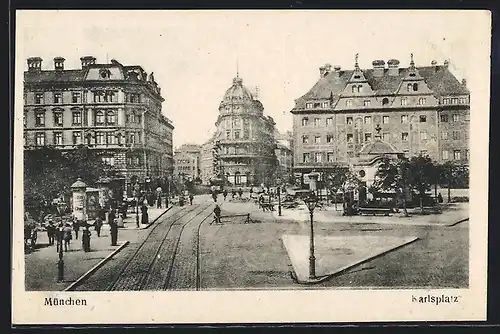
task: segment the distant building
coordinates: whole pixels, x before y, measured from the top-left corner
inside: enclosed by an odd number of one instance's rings
[[[242,83],[242,79],[238,75],[233,81],[232,86],[227,89],[219,106],[219,116],[215,123],[217,130],[213,140],[212,147],[219,143],[219,148],[216,153],[218,157],[214,164],[214,176],[223,176],[226,181],[233,185],[240,186],[270,184],[274,182],[277,163],[275,152],[276,145],[274,136],[275,128],[275,121],[269,116],[265,116],[263,106]]]
[[[87,56],[81,58],[81,69],[64,69],[64,58],[54,58],[54,69],[46,70],[42,68],[42,58],[32,57],[27,60],[28,70],[24,72],[24,148],[28,150],[47,145],[66,151],[75,149],[78,145],[86,145],[92,149],[105,153],[104,161],[115,168],[122,177],[123,192],[131,196],[131,178],[135,176],[142,185],[147,180],[154,184],[162,182],[173,172],[172,149],[172,135],[174,127],[171,121],[162,114],[162,101],[161,90],[152,73],[148,75],[140,65],[126,66],[115,60],[108,64],[97,64],[95,57]]]
[[[206,185],[210,185],[210,181],[216,178],[214,166],[214,148],[215,142],[214,140],[215,136],[215,132],[212,137],[206,142],[201,146],[200,160],[200,164],[201,176],[202,184]]]
[[[393,59],[386,61],[374,60],[372,69],[361,69],[358,64],[357,55],[353,70],[342,70],[340,66],[325,65],[320,68],[320,77],[316,84],[304,95],[296,100],[295,107],[290,111],[293,115],[294,170],[304,182],[303,175],[315,170],[327,174],[335,165],[354,166],[359,170],[360,175],[367,175],[360,165],[360,160],[366,160],[369,155],[403,154],[409,157],[420,154],[427,155],[437,162],[452,160],[467,165],[469,160],[469,146],[470,96],[465,80],[460,81],[448,70],[449,62],[439,65],[434,61],[428,66],[416,67],[412,56],[408,68],[400,68],[398,60]],[[378,141],[374,147],[374,139]]]
[[[194,181],[200,177],[201,171],[200,167],[201,149],[201,145],[189,144],[184,144],[175,150],[174,155],[174,175],[186,179]]]
[[[276,141],[276,148],[275,152],[278,162],[276,177],[279,178],[282,184],[289,183],[293,183],[293,158],[292,141],[293,133],[290,131],[288,131],[284,134],[280,134],[278,131],[275,135]]]

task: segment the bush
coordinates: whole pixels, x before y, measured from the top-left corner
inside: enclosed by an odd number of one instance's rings
[[[468,203],[469,201],[469,197],[465,196],[460,196],[458,197],[454,197],[452,198],[452,202],[459,203]]]

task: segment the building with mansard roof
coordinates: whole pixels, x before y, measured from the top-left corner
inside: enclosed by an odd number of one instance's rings
[[[452,160],[464,164],[468,164],[469,156],[469,145],[470,95],[464,78],[461,82],[450,72],[448,60],[442,64],[432,61],[430,66],[416,66],[412,54],[408,67],[401,67],[398,59],[372,61],[373,68],[363,70],[358,66],[357,54],[353,69],[344,70],[340,67],[327,64],[319,69],[319,79],[307,93],[295,100],[295,106],[291,111],[293,116],[294,164],[295,176],[303,182],[303,175],[315,170],[327,172],[335,165],[353,166],[358,165],[362,157],[381,156],[390,152],[400,152],[408,157],[420,154],[428,155],[437,162]],[[380,127],[380,138],[375,142],[376,127]],[[367,174],[359,168],[361,174]]]
[[[122,177],[123,190],[127,195],[131,195],[130,179],[136,176],[140,184],[148,180],[158,183],[171,175],[173,170],[172,151],[172,136],[174,127],[171,121],[163,115],[161,90],[152,73],[148,75],[140,65],[126,66],[115,60],[105,64],[96,63],[96,58],[89,56],[81,57],[81,69],[65,69],[64,64],[65,59],[61,57],[54,58],[54,69],[42,69],[42,58],[32,57],[27,60],[28,70],[24,72],[24,149],[31,149],[47,145],[66,151],[75,149],[79,145],[87,145],[92,149],[104,153],[104,161],[113,166]]]
[[[248,88],[243,85],[243,80],[237,75],[233,80],[232,84],[226,91],[219,106],[219,114],[215,124],[217,129],[213,138],[209,141],[213,151],[214,146],[218,144],[216,151],[217,157],[212,159],[213,172],[206,170],[209,166],[209,154],[202,154],[203,166],[202,171],[204,181],[210,181],[210,177],[221,178],[235,186],[244,186],[266,184],[274,182],[277,164],[275,152],[276,145],[274,136],[275,130],[275,123],[272,117],[264,115],[264,108],[261,102],[255,98]],[[207,153],[210,147],[205,147]]]

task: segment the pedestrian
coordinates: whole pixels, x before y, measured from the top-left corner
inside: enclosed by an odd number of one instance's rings
[[[115,219],[116,218],[115,211],[114,209],[110,209],[109,213],[108,214],[108,224],[111,225],[111,224]]]
[[[72,229],[69,223],[68,224],[67,222],[65,227],[63,227],[63,233],[64,247],[64,251],[67,252],[69,247],[70,250],[70,243],[72,239]]]
[[[64,227],[62,222],[60,222],[57,228],[56,233],[56,250],[58,253],[61,249],[62,252],[64,233]]]
[[[232,199],[234,199],[236,195],[236,193],[234,189],[232,189]]]
[[[95,231],[97,232],[97,236],[100,237],[100,234],[102,226],[103,225],[101,217],[97,216],[99,217],[96,217],[94,224]]]
[[[224,189],[223,194],[224,201],[226,201],[227,194],[228,194],[226,189]]]
[[[214,213],[214,218],[213,222],[215,222],[215,224],[220,224],[221,222],[221,210],[218,204],[217,203],[213,211]]]
[[[156,202],[157,202],[157,208],[161,208],[162,207],[162,203],[161,196],[162,195],[158,194]]]
[[[238,191],[239,198],[241,199],[243,194],[243,191],[241,187],[240,187]]]
[[[253,192],[253,187],[250,187],[249,194],[250,198],[252,198]]]
[[[141,210],[141,223],[144,224],[148,224],[148,209],[146,205],[142,205]]]
[[[53,245],[54,244],[54,240],[56,229],[57,228],[53,225],[53,221],[51,220],[49,220],[49,222],[46,228],[47,232],[47,234],[49,242],[49,246]]]
[[[118,227],[115,219],[110,224],[110,230],[111,242],[111,246],[116,246],[117,244],[118,231]]]
[[[89,229],[89,225],[87,223],[84,227],[82,234],[82,247],[85,253],[86,252],[90,252],[90,243],[91,233]]]
[[[438,193],[438,203],[443,203],[443,198],[441,194],[442,193]]]
[[[194,204],[193,203],[193,201],[194,197],[192,193],[189,194],[190,205]]]
[[[213,192],[212,193],[212,197],[214,202],[217,202],[217,195],[215,191]]]
[[[77,241],[78,239],[78,237],[80,225],[79,221],[75,217],[73,221],[73,229],[75,233],[75,237]]]

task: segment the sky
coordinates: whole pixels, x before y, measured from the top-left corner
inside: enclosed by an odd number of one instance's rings
[[[186,143],[202,144],[211,136],[218,113],[218,107],[226,90],[230,87],[238,69],[244,85],[252,91],[259,87],[258,99],[264,104],[264,113],[274,118],[281,133],[292,128],[292,116],[289,111],[294,107],[294,100],[307,92],[319,78],[319,67],[327,63],[347,69],[353,69],[355,53],[359,53],[360,68],[371,68],[374,59],[399,59],[402,67],[408,67],[411,52],[417,66],[428,66],[433,59],[441,64],[448,59],[450,63],[450,69],[459,79],[466,78],[472,94],[484,79],[475,69],[479,62],[489,61],[489,52],[485,58],[484,48],[489,46],[489,14],[477,11],[217,11],[17,11],[16,55],[19,66],[26,70],[26,58],[36,56],[43,58],[42,69],[53,69],[53,58],[59,56],[65,57],[65,68],[80,68],[80,56],[93,55],[99,64],[114,59],[125,65],[141,65],[148,73],[153,72],[165,99],[161,112],[174,122],[174,148]]]

